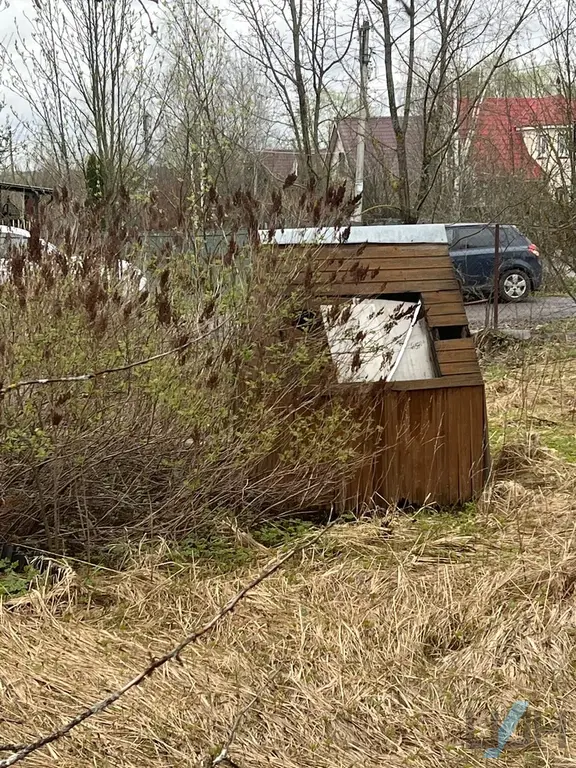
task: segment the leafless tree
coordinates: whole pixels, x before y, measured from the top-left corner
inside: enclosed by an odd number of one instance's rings
[[[8,126],[0,128],[0,167],[1,169],[6,158],[10,152],[11,135]],[[4,57],[0,49],[0,84],[2,81],[2,74],[4,63]],[[6,0],[0,0],[0,14],[7,9],[7,4]],[[0,118],[3,116],[2,113],[5,107],[4,101],[0,98]]]
[[[539,15],[541,23],[551,41],[550,45],[551,51],[550,69],[553,75],[553,85],[540,83],[539,94],[544,95],[556,94],[564,115],[563,127],[552,136],[546,136],[545,148],[550,155],[553,166],[556,171],[556,188],[564,191],[567,202],[576,202],[576,55],[574,51],[576,43],[576,22],[574,0],[567,0],[560,6],[551,2],[542,8]],[[541,130],[545,132],[545,126],[541,126]]]
[[[390,0],[370,0],[374,13],[374,24],[382,45],[387,91],[387,100],[396,139],[397,167],[396,187],[400,214],[404,221],[412,221],[431,207],[430,200],[454,145],[454,139],[481,99],[494,74],[508,61],[513,42],[533,12],[536,0],[525,0],[513,8],[499,0],[481,6],[473,0],[409,0],[393,6]],[[483,73],[475,96],[463,103],[459,89],[462,78],[474,70]],[[411,169],[407,139],[410,123],[418,123],[418,142],[417,167]],[[481,68],[488,60],[491,66]]]
[[[576,43],[576,20],[573,0],[567,0],[562,4],[551,2],[542,6],[539,11],[539,21],[550,41],[549,56],[546,61],[545,77],[541,77],[541,68],[533,79],[535,95],[544,99],[548,108],[534,117],[531,138],[532,152],[541,167],[548,194],[546,200],[541,200],[535,210],[533,225],[537,230],[540,241],[546,243],[548,260],[553,277],[561,281],[576,301],[572,280],[565,280],[567,275],[573,277],[576,270],[576,158],[576,56],[574,52]]]
[[[155,124],[144,117],[154,112],[150,104],[149,89],[155,70],[154,53],[147,44],[142,15],[130,0],[103,2],[99,0],[41,0],[31,21],[33,33],[30,39],[18,38],[14,51],[5,50],[8,85],[26,101],[32,114],[29,124],[30,133],[39,136],[37,144],[47,150],[57,181],[70,184],[78,170],[84,168],[88,155],[95,158],[101,180],[101,197],[108,202],[114,200],[122,186],[130,183],[147,158],[147,145]]]
[[[213,21],[214,11],[194,0],[175,0],[167,9],[165,44],[167,59],[164,86],[167,96],[164,107],[162,164],[172,169],[177,181],[177,196],[178,222],[180,226],[194,225],[187,214],[192,214],[197,226],[205,207],[207,190],[212,184],[222,191],[231,191],[246,181],[246,161],[264,145],[269,129],[266,87],[252,60],[231,46],[220,26]]]
[[[359,3],[344,5],[341,0],[263,0],[232,0],[236,16],[250,31],[242,36],[225,32],[239,49],[255,61],[275,94],[279,110],[285,116],[289,132],[302,159],[307,182],[315,183],[325,170],[323,154],[330,126],[337,115],[337,103],[349,83],[352,69],[350,58],[356,38]]]

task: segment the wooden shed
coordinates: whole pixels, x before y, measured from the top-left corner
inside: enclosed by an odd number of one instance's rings
[[[338,387],[352,394],[362,392],[362,409],[369,408],[378,426],[365,436],[367,459],[352,482],[347,483],[339,500],[344,506],[377,500],[387,503],[438,504],[445,505],[460,504],[478,496],[486,480],[489,463],[484,385],[473,341],[470,334],[460,288],[449,254],[444,225],[352,226],[349,230],[325,229],[288,229],[274,233],[273,242],[282,250],[287,263],[295,265],[290,281],[296,287],[305,283],[323,319],[327,340],[338,376]],[[370,355],[365,355],[367,345],[371,345]]]
[[[51,188],[0,181],[0,224],[24,228],[30,227],[30,219],[37,214],[40,201],[42,197],[52,197],[53,192]]]

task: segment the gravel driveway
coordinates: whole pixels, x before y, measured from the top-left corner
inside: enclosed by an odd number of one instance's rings
[[[576,303],[571,297],[561,296],[548,296],[544,297],[533,297],[528,301],[515,304],[499,303],[499,323],[501,327],[526,329],[564,318],[576,317]],[[466,311],[471,329],[475,330],[483,328],[486,323],[487,302],[466,304]],[[491,325],[492,306],[489,306],[490,320]]]

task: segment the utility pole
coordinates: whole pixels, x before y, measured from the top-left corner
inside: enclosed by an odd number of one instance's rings
[[[362,197],[364,186],[365,135],[368,109],[367,89],[368,79],[368,69],[370,61],[369,36],[370,28],[369,20],[365,19],[359,29],[359,36],[360,44],[359,51],[360,73],[360,114],[358,123],[356,157],[355,180],[355,197],[359,197],[355,210],[351,218],[352,223],[362,224]]]
[[[10,165],[12,181],[14,182],[16,181],[15,172],[15,166],[14,155],[13,142],[12,129],[9,125],[8,130],[9,154]]]

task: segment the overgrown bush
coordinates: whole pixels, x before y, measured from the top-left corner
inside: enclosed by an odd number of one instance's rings
[[[103,223],[94,211],[71,205],[65,196],[47,229],[50,239],[62,246],[61,253],[46,253],[34,232],[28,250],[11,252],[10,277],[0,288],[0,378],[5,391],[0,404],[0,536],[12,541],[27,539],[56,550],[90,552],[123,534],[180,537],[216,529],[226,517],[242,525],[329,504],[360,461],[361,429],[349,406],[332,395],[332,370],[327,349],[317,333],[296,328],[295,320],[308,301],[303,288],[298,294],[287,291],[294,256],[257,244],[253,236],[242,250],[231,240],[227,254],[212,258],[198,253],[166,254],[148,276],[148,291],[140,290],[137,277],[119,277],[114,265],[132,242],[119,214]],[[84,380],[26,384],[12,388],[10,384],[123,368]],[[132,365],[166,352],[170,353],[141,365]],[[254,233],[256,217],[252,215],[250,232]]]

